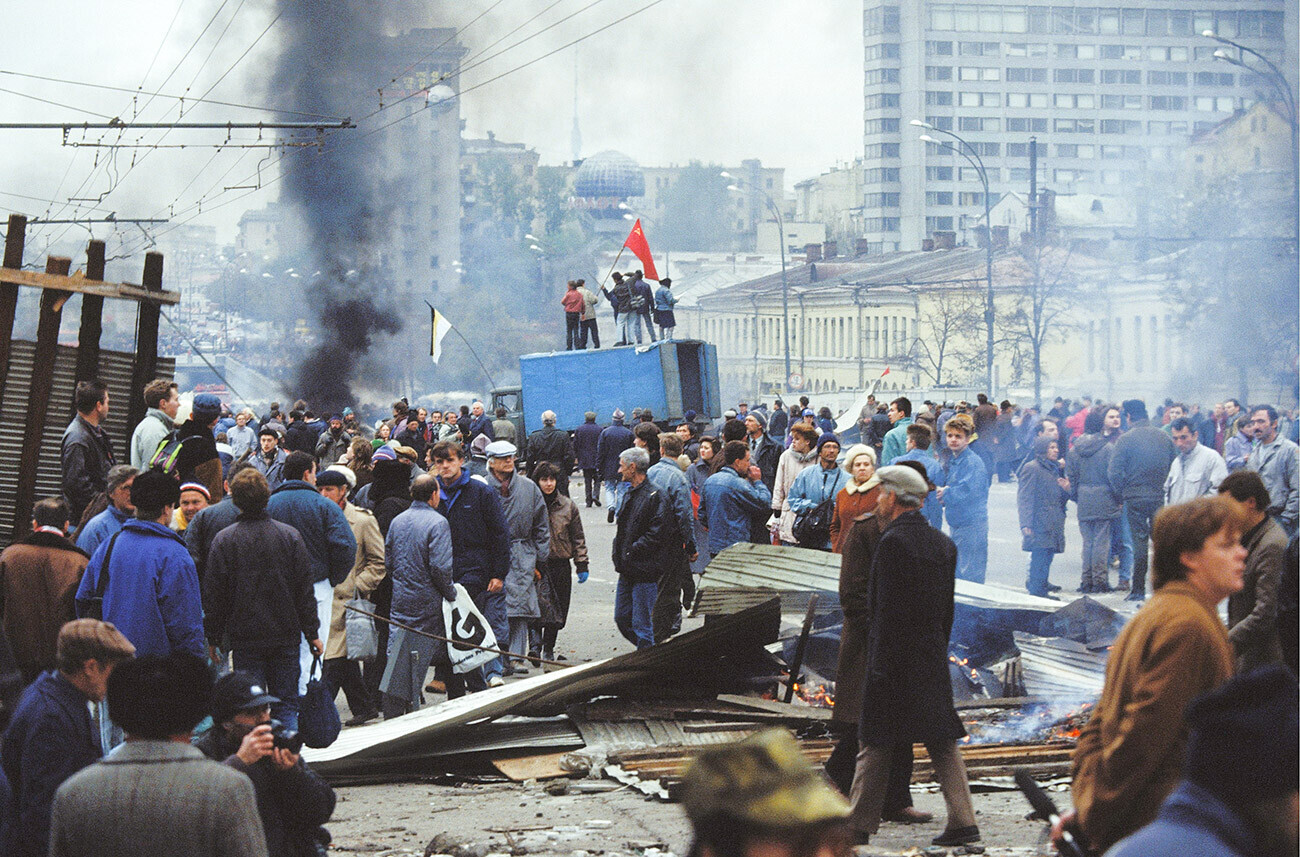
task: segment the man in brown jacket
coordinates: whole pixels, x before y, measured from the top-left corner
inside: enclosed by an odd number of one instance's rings
[[[1277,592],[1288,542],[1286,532],[1268,513],[1270,495],[1258,472],[1243,469],[1227,475],[1219,486],[1219,493],[1237,502],[1246,524],[1242,544],[1247,551],[1242,589],[1228,598],[1229,639],[1234,649],[1238,673],[1244,673],[1267,664],[1282,662],[1282,650],[1277,624]]]
[[[74,596],[89,558],[65,536],[69,521],[68,506],[58,497],[40,500],[33,509],[32,533],[0,553],[0,612],[4,633],[9,641],[25,684],[30,684],[41,672],[55,668],[56,643],[61,626],[76,618]]]
[[[1246,550],[1240,544],[1242,522],[1234,502],[1222,497],[1206,497],[1162,509],[1153,523],[1152,597],[1118,635],[1108,660],[1102,695],[1079,738],[1073,761],[1073,800],[1076,809],[1061,819],[1061,825],[1076,825],[1086,837],[1089,847],[1098,854],[1155,819],[1159,807],[1180,780],[1188,729],[1183,714],[1190,700],[1219,686],[1232,675],[1233,660],[1226,630],[1216,613],[1218,603],[1241,589]]]
[[[349,486],[345,472],[330,467],[317,476],[317,488],[323,496],[339,505],[353,532],[357,545],[354,566],[345,580],[334,588],[331,621],[326,641],[323,675],[332,687],[344,692],[352,716],[345,724],[349,726],[360,725],[378,716],[379,711],[363,680],[359,662],[348,657],[346,641],[346,604],[356,595],[367,596],[374,591],[386,575],[384,541],[375,516],[368,510],[362,509],[347,501]]]

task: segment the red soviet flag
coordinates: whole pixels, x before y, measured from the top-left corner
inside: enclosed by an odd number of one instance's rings
[[[623,246],[631,251],[643,263],[645,277],[650,280],[658,281],[659,279],[648,244],[641,225],[641,221],[637,219]]]

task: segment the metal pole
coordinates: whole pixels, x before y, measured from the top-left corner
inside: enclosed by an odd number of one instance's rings
[[[991,213],[989,181],[986,172],[981,170],[984,192],[986,235],[986,268],[987,290],[985,318],[987,331],[986,358],[987,362],[987,389],[990,396],[994,398],[993,379],[994,337],[994,302],[993,279],[993,243],[991,227]]]
[[[784,344],[784,363],[785,377],[782,382],[782,389],[787,389],[791,372],[789,308],[789,293],[787,275],[785,245],[785,239],[782,219],[778,208],[773,205],[773,209],[776,215],[778,226],[778,238],[781,261],[782,295]]]

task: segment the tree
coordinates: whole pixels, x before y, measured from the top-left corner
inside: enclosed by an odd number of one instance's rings
[[[920,316],[922,331],[918,337],[915,359],[937,387],[945,384],[945,369],[954,362],[970,365],[980,358],[977,334],[982,323],[983,299],[977,287],[969,281],[959,281],[949,285],[931,288],[923,293]]]
[[[731,203],[727,189],[729,180],[720,176],[722,168],[716,165],[707,166],[693,160],[680,174],[678,178],[664,193],[664,212],[660,221],[655,225],[666,249],[684,251],[717,251],[731,249],[733,231],[730,220]]]
[[[1035,405],[1042,405],[1042,358],[1045,347],[1050,343],[1063,340],[1076,325],[1069,317],[1078,307],[1079,290],[1076,276],[1071,267],[1072,250],[1053,246],[1043,241],[1022,242],[1003,274],[1001,291],[1009,297],[1008,305],[998,315],[1002,328],[1002,344],[1012,352],[1013,381],[1017,381],[1026,373],[1025,360],[1029,363],[1027,370],[1033,379]]]

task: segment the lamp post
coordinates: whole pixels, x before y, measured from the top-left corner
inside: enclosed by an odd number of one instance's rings
[[[1277,93],[1285,111],[1290,133],[1290,163],[1292,178],[1291,205],[1295,206],[1300,198],[1300,125],[1298,121],[1296,96],[1285,76],[1275,64],[1258,51],[1216,34],[1213,30],[1204,30],[1202,36],[1235,48],[1243,54],[1248,54],[1258,59],[1267,68],[1261,69],[1256,67],[1222,49],[1216,50],[1213,57],[1251,72],[1267,80]],[[1294,239],[1300,247],[1300,217],[1293,214]]]
[[[984,189],[985,224],[986,228],[986,305],[984,315],[987,336],[986,351],[987,385],[989,395],[993,396],[994,323],[995,315],[993,281],[993,244],[991,226],[991,205],[988,173],[980,155],[968,141],[953,132],[937,128],[920,120],[912,119],[909,125],[944,134],[958,141],[960,148],[946,142],[936,140],[928,134],[922,134],[919,139],[924,142],[936,144],[961,155],[976,170]]]
[[[750,186],[750,190],[756,191],[762,195],[767,206],[774,216],[777,222],[781,265],[783,327],[783,344],[785,377],[782,384],[783,389],[788,386],[791,375],[789,304],[789,289],[788,285],[783,221],[779,208],[770,195],[760,188]],[[722,171],[719,176],[737,183],[742,181],[726,171]],[[727,185],[727,190],[739,192],[741,188],[736,184]]]

